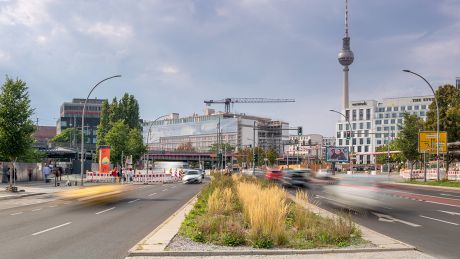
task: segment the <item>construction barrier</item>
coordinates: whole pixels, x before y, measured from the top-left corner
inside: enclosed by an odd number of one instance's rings
[[[449,171],[448,174],[448,180],[460,181],[460,171]]]
[[[422,169],[414,169],[412,172],[412,178],[411,175],[410,170],[402,170],[400,173],[401,177],[405,179],[424,179],[424,170]],[[427,169],[426,172],[426,176],[427,180],[437,180],[437,169]],[[448,174],[448,178],[449,180],[453,180],[460,181],[460,171],[449,171]],[[440,176],[442,179],[445,173],[445,169],[441,168],[440,169]]]
[[[87,182],[106,183],[111,183],[115,182],[116,178],[107,173],[93,172],[87,172],[86,175],[85,181]]]

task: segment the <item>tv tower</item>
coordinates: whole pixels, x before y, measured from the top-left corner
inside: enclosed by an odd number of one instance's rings
[[[338,55],[338,61],[343,67],[344,76],[343,77],[343,110],[347,109],[349,106],[349,86],[348,73],[349,69],[348,66],[352,64],[354,60],[354,55],[350,48],[350,38],[348,32],[348,0],[345,0],[345,34],[343,40],[343,45],[341,50]]]

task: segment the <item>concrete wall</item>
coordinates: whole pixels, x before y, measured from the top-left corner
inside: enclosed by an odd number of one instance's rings
[[[40,163],[16,163],[17,177],[17,182],[20,182],[29,181],[29,172],[31,173],[31,177],[32,181],[41,180],[43,180],[42,168],[42,164]],[[13,167],[11,162],[0,162],[0,166],[1,172],[0,170],[2,184],[3,183],[7,183],[7,178],[8,180],[6,173],[9,167],[10,169],[10,174],[12,177],[12,169]]]

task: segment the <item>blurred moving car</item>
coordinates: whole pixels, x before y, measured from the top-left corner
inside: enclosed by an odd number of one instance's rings
[[[202,177],[202,173],[198,170],[192,169],[186,171],[182,179],[182,180],[184,184],[189,183],[202,183],[203,178]]]
[[[265,178],[268,180],[273,181],[277,181],[281,180],[283,175],[281,170],[277,169],[267,169],[267,171],[265,173]]]
[[[311,180],[312,172],[310,169],[286,169],[288,170],[283,170],[283,176],[281,180],[283,186],[288,187],[301,187],[303,188],[308,187],[308,182]]]
[[[320,169],[315,173],[315,177],[321,179],[332,179],[333,175],[333,171],[330,169]]]

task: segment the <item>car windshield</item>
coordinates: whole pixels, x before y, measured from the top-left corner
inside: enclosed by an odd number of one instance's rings
[[[197,175],[200,173],[197,171],[188,171],[187,170],[186,175]]]

